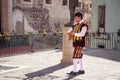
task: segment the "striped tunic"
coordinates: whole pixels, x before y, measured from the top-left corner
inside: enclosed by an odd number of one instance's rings
[[[83,54],[82,53],[82,47],[74,47],[73,58],[82,58]]]
[[[81,25],[83,24],[76,24],[73,29],[74,34],[75,33],[79,33],[81,30]],[[81,40],[83,38],[81,37],[73,36],[73,41],[77,40]]]
[[[74,46],[73,58],[82,58],[83,54],[82,55],[82,50],[85,45],[85,36],[81,37],[79,37],[74,35],[73,38],[73,48]],[[82,27],[86,26],[87,28],[87,25],[83,23],[79,24],[75,24],[77,25],[73,26],[73,32],[76,33],[80,33],[82,28]]]

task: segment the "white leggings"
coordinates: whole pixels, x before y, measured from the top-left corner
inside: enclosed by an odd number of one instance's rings
[[[82,59],[73,59],[73,72],[77,72],[78,71],[77,68],[78,63],[79,65],[79,69],[82,70],[83,70],[83,64]]]

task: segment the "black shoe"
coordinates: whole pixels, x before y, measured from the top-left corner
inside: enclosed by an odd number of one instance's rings
[[[85,74],[85,73],[84,69],[83,71],[79,70],[78,73],[79,74]]]
[[[77,74],[77,72],[70,71],[72,72],[66,74],[71,75],[72,75],[76,76]]]

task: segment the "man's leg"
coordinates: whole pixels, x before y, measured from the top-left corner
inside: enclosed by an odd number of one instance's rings
[[[79,61],[80,71],[79,69],[78,74],[84,74],[85,72],[83,68],[83,59],[82,61],[83,54],[82,49],[84,48],[80,48],[80,54],[79,52],[80,56],[79,59],[78,63]]]
[[[79,59],[80,71],[79,69],[78,74],[85,74],[85,72],[83,68],[83,63],[82,59],[83,58]]]
[[[82,59],[83,58],[79,59],[80,70],[83,71],[84,70],[83,67],[83,63]]]
[[[73,70],[69,73],[67,74],[71,75],[75,75],[76,77],[77,73],[77,69],[78,59],[73,59]]]
[[[76,47],[74,47],[73,58],[73,70],[69,73],[67,74],[73,75],[77,75],[77,69],[78,59],[75,58],[76,55],[76,51],[78,51],[78,48]]]
[[[78,59],[73,59],[73,72],[77,72],[77,69]]]

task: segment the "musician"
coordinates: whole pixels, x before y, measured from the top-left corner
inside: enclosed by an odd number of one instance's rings
[[[69,36],[69,40],[73,40],[73,45],[74,49],[73,54],[73,69],[69,74],[71,75],[84,74],[85,72],[83,68],[82,58],[83,56],[82,50],[85,45],[85,38],[87,31],[88,27],[83,21],[83,14],[78,12],[78,13],[75,14],[74,18],[74,22],[73,26],[69,29],[67,33]],[[78,63],[80,67],[78,68],[80,68],[78,72],[77,70],[77,65]]]

